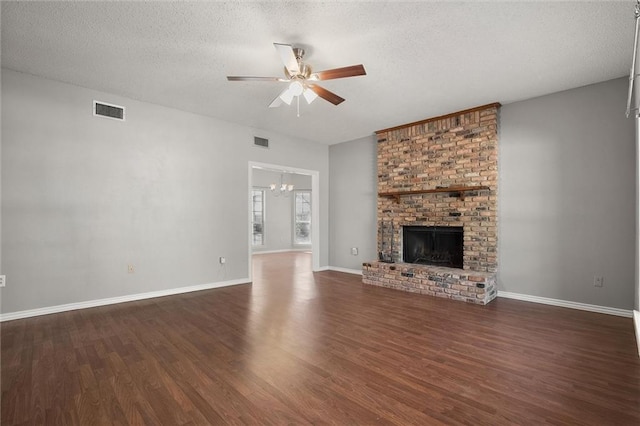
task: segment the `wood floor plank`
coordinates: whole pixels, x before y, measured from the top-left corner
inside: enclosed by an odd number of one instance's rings
[[[223,424],[280,425],[284,424],[345,425],[377,424],[400,425],[640,425],[640,366],[631,319],[499,298],[486,307],[363,285],[359,276],[330,271],[313,273],[308,252],[254,255],[254,283],[1,323],[1,420],[3,425],[43,424],[80,425],[192,425]]]

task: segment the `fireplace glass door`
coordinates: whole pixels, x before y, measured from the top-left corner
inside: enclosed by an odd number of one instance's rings
[[[437,226],[433,227],[421,226],[403,226],[403,261],[407,263],[423,264],[456,268],[463,268],[463,227],[447,227]]]

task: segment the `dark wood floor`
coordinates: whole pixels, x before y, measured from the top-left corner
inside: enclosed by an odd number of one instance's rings
[[[2,425],[33,424],[146,424],[150,425],[215,424],[377,424],[420,425],[443,424],[490,425],[513,424],[640,425],[640,366],[630,319],[503,299],[499,299],[484,307],[361,285],[360,277],[336,272],[310,273],[310,254],[255,255],[253,285],[244,285],[2,323]]]

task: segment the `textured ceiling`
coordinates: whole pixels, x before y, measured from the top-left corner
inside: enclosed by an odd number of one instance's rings
[[[627,75],[633,46],[635,1],[619,2],[408,2],[51,2],[2,2],[2,67],[235,122],[329,144],[355,139],[381,129],[493,102],[507,103]],[[282,65],[272,42],[287,43],[307,49],[305,60],[315,71],[363,63],[368,76],[322,82],[323,86],[347,99],[337,107],[319,99],[310,105],[301,102],[299,119],[294,107],[266,108],[283,87],[281,83],[251,82],[227,82],[226,75],[282,76]],[[620,109],[623,114],[626,99],[620,99]]]

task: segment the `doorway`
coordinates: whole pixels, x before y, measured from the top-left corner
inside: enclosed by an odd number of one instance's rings
[[[302,250],[311,251],[311,259],[312,271],[320,271],[319,235],[320,231],[319,220],[319,171],[303,169],[280,165],[254,162],[249,162],[248,167],[249,178],[248,197],[249,218],[248,229],[249,279],[253,281],[253,253],[269,251],[268,243],[277,248],[277,239],[279,235],[277,229],[268,229],[269,222],[274,223],[270,218],[267,203],[276,199],[276,194],[283,198],[290,197],[290,211],[279,210],[281,214],[288,217],[288,231],[283,235],[290,235],[291,250]],[[310,220],[306,221],[305,210],[308,205],[310,195]],[[311,185],[303,184],[296,189],[296,182],[310,182]],[[269,175],[272,179],[266,181],[264,177]],[[262,245],[261,249],[253,248]]]

